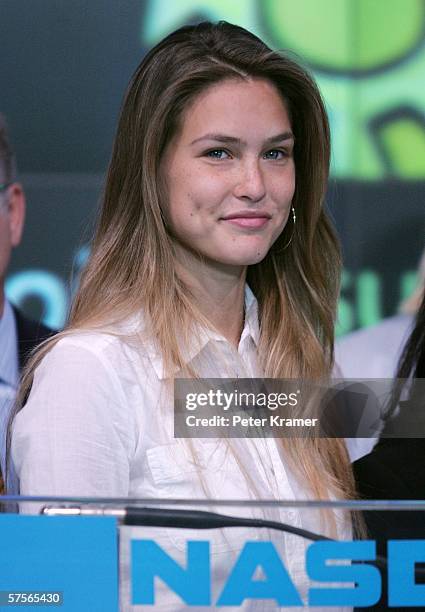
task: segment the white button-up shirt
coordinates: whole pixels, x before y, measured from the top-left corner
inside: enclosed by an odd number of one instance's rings
[[[37,368],[29,401],[16,418],[13,434],[12,456],[20,480],[21,494],[106,497],[209,499],[241,499],[241,508],[226,508],[227,513],[278,520],[317,531],[323,530],[318,511],[266,510],[243,508],[242,501],[249,499],[308,499],[311,495],[286,468],[277,440],[271,438],[249,439],[192,439],[193,453],[186,441],[173,438],[174,418],[172,400],[167,392],[162,359],[148,342],[141,344],[117,334],[90,331],[76,333],[59,341]],[[304,571],[305,542],[297,536],[240,528],[208,532],[172,529],[126,528],[121,540],[122,553],[121,610],[131,610],[129,589],[128,544],[130,537],[152,537],[184,565],[186,539],[206,539],[211,540],[213,583],[213,597],[217,595],[244,541],[256,539],[273,540],[301,595],[305,596],[307,581]],[[257,301],[247,286],[245,296],[245,323],[237,351],[220,335],[205,330],[186,356],[203,377],[225,377],[229,376],[260,377],[256,355],[259,334]],[[158,585],[158,610],[182,610],[186,607],[162,583]],[[247,601],[242,609],[257,610],[276,609],[276,603]],[[349,537],[351,528],[338,517],[340,535]],[[214,360],[214,348],[220,347],[220,361]]]

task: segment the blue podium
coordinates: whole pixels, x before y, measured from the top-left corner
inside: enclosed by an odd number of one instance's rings
[[[2,497],[0,501],[8,511],[0,515],[0,610],[57,610],[61,612],[137,612],[141,610],[278,610],[304,609],[324,611],[362,609],[425,609],[425,502],[285,502],[164,500],[32,498]],[[378,542],[370,539],[360,526],[375,523],[382,526]],[[412,525],[412,532],[386,529],[386,517],[392,516],[388,524]],[[21,512],[11,512],[14,502]],[[232,525],[226,517],[235,517]]]

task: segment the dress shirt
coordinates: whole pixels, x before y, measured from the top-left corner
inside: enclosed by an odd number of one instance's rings
[[[359,379],[366,378],[387,378],[391,379],[395,376],[400,355],[413,326],[414,318],[410,315],[400,314],[383,320],[376,325],[353,332],[342,337],[336,342],[335,351],[335,359],[345,378]]]
[[[24,495],[205,499],[305,499],[312,496],[286,467],[276,440],[272,438],[244,439],[191,439],[192,451],[187,441],[173,438],[174,420],[172,400],[168,394],[162,359],[150,342],[135,341],[134,330],[141,325],[133,320],[114,333],[81,331],[60,340],[37,367],[29,401],[16,418],[13,433],[13,459]],[[274,542],[301,595],[305,596],[307,585],[304,566],[305,543],[300,537],[249,529],[229,529],[211,532],[160,528],[125,528],[121,529],[121,611],[144,609],[130,606],[129,577],[129,538],[152,537],[178,561],[185,565],[185,539],[210,540],[212,556],[213,599],[220,589],[245,540],[270,539]],[[256,354],[259,331],[257,301],[247,285],[245,295],[245,323],[237,350],[221,335],[204,329],[185,355],[202,377],[260,377]],[[323,532],[319,513],[283,509],[259,511],[242,507],[226,509],[228,513],[264,517]],[[178,611],[187,608],[158,580],[158,609]],[[246,601],[238,610],[276,610],[276,603]],[[339,534],[347,539],[351,533],[350,526],[338,515]],[[216,358],[216,348],[220,348],[220,360]]]
[[[16,324],[12,308],[9,302],[5,300],[3,315],[0,320],[0,466],[3,477],[5,476],[6,442],[7,425],[15,397],[19,377]]]

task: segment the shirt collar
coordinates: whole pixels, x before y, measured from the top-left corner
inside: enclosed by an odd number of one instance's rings
[[[0,383],[6,384],[11,387],[16,388],[19,378],[16,323],[12,308],[8,300],[5,300],[4,310],[0,322]]]
[[[258,304],[252,291],[249,286],[245,283],[245,316],[244,327],[241,336],[239,346],[250,337],[257,346],[259,339]],[[225,338],[217,332],[202,327],[199,331],[197,340],[189,347],[183,351],[183,356],[186,363],[192,361],[210,341],[227,342]],[[159,379],[165,379],[164,366],[162,356],[153,345],[149,342],[147,349],[150,360]],[[176,367],[175,373],[179,370]]]
[[[241,337],[241,343],[245,337],[250,336],[253,340],[256,346],[258,345],[260,333],[259,329],[258,308],[258,302],[249,286],[246,283],[245,288],[245,319],[244,328]]]

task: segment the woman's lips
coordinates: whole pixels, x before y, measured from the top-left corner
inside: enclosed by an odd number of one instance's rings
[[[263,227],[269,220],[269,217],[235,217],[231,218],[227,218],[222,220],[224,221],[243,228],[253,228],[255,229]]]

